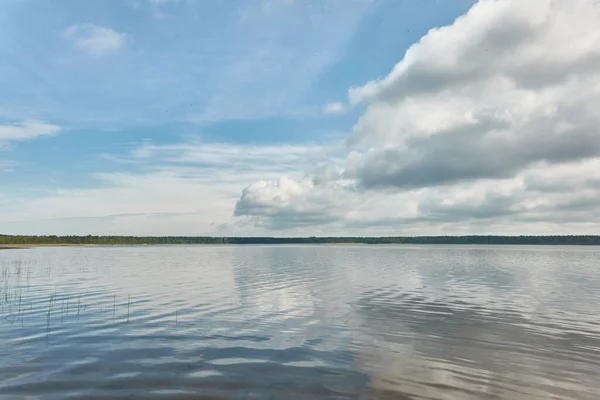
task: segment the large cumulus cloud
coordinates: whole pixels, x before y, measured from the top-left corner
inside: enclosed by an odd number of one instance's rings
[[[355,102],[366,102],[367,109],[355,128],[350,142],[362,150],[361,156],[353,158],[346,173],[367,187],[395,186],[400,187],[428,186],[482,178],[506,178],[537,162],[559,163],[597,156],[600,152],[598,130],[600,98],[600,31],[596,28],[600,22],[600,7],[588,1],[576,2],[545,0],[481,1],[451,26],[433,30],[407,51],[403,59],[386,78],[351,90],[350,97]]]
[[[244,191],[236,209],[236,215],[250,217],[273,226],[294,226],[305,218],[316,223],[338,222],[375,224],[393,220],[399,225],[442,222],[488,220],[498,224],[565,223],[589,224],[599,216],[600,174],[597,167],[600,156],[600,32],[600,4],[591,1],[535,0],[482,0],[450,26],[433,29],[410,48],[387,76],[349,90],[349,100],[352,105],[364,104],[365,110],[347,141],[347,158],[339,173],[317,174],[312,178],[295,181],[296,187],[288,181],[283,185],[272,182],[252,185]],[[368,202],[386,207],[386,217],[376,218],[366,211]],[[273,187],[283,192],[273,196]]]

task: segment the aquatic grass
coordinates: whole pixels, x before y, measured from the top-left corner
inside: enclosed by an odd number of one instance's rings
[[[51,294],[50,296],[48,310],[46,322],[46,342],[50,341],[49,340],[50,333],[51,331],[50,320],[52,309],[53,302],[55,298],[56,294]]]
[[[136,295],[127,294],[127,308],[125,312],[125,303],[122,299],[117,305],[117,293],[103,293],[105,301],[92,301],[92,304],[86,304],[89,293],[85,292],[75,293],[65,293],[63,284],[53,276],[57,274],[69,274],[74,271],[54,262],[46,261],[33,263],[24,258],[13,260],[0,260],[0,324],[13,324],[20,321],[20,327],[26,327],[30,324],[45,329],[45,334],[40,335],[49,343],[60,330],[53,329],[53,324],[60,326],[73,321],[75,316],[83,323],[90,309],[94,314],[98,312],[105,316],[99,319],[110,318],[110,299],[112,295],[112,320],[119,323],[133,324],[131,304]],[[173,317],[175,326],[179,326],[179,310],[175,309]],[[46,290],[40,294],[39,290],[45,286]],[[85,272],[94,272],[93,266]],[[83,265],[79,264],[74,269],[81,269]],[[51,287],[47,286],[44,281],[49,282]],[[52,275],[51,280],[45,278]],[[117,314],[121,315],[118,319]]]
[[[62,302],[61,313],[61,325],[63,322],[65,311],[65,304],[66,300],[64,298]],[[68,302],[67,303],[68,305]]]
[[[49,300],[48,312],[48,316],[50,315],[52,311],[52,307],[55,296],[55,294],[51,294]]]
[[[19,295],[19,315],[21,320],[21,324],[23,327],[23,316],[21,307],[22,301],[22,297],[23,296]]]

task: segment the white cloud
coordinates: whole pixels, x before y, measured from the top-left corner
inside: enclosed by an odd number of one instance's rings
[[[348,155],[345,163],[333,165],[343,173],[316,186],[312,180],[260,182],[247,187],[238,203],[237,213],[267,226],[280,228],[298,226],[309,209],[309,219],[330,227],[345,226],[349,229],[371,226],[396,227],[396,233],[418,232],[422,234],[448,230],[452,233],[471,232],[499,233],[550,232],[592,232],[600,221],[600,177],[597,167],[600,161],[600,44],[600,5],[593,2],[570,3],[558,0],[482,0],[450,26],[433,29],[410,48],[388,76],[349,90],[350,104],[364,103],[365,109],[348,140]]]
[[[272,145],[258,145],[223,143],[211,143],[197,142],[195,143],[188,143],[165,145],[159,145],[145,144],[135,149],[132,154],[133,158],[140,160],[157,158],[164,161],[175,163],[183,163],[201,165],[207,167],[216,167],[234,170],[239,169],[246,172],[248,169],[269,171],[273,173],[294,171],[299,166],[307,166],[316,161],[325,159],[331,156],[328,152],[329,147],[322,145],[311,145],[307,144],[297,145],[292,144]]]
[[[242,196],[236,205],[235,216],[250,216],[250,222],[257,226],[263,226],[275,229],[326,224],[340,219],[345,209],[332,201],[336,198],[325,191],[316,190],[313,181],[298,181],[285,177],[273,181],[261,181],[250,185],[243,190]]]
[[[57,191],[33,200],[24,196],[0,197],[0,221],[4,229],[25,232],[36,228],[36,221],[47,219],[64,232],[172,234],[221,234],[235,232],[264,233],[276,228],[280,234],[342,234],[595,233],[600,222],[600,79],[600,6],[590,2],[571,3],[557,0],[481,0],[467,14],[446,27],[433,29],[405,53],[386,77],[349,90],[349,104],[363,104],[365,112],[356,123],[344,149],[318,145],[252,146],[221,143],[145,144],[125,159],[139,172],[97,174],[98,187]],[[330,61],[360,17],[353,12],[348,17],[345,34],[333,39],[328,51],[307,67],[294,56],[281,63],[277,51],[296,35],[266,35],[264,50],[247,54],[232,50],[227,54],[244,55],[243,60],[223,63],[230,66],[209,81],[221,84],[204,108],[208,120],[258,114],[253,106],[276,113],[292,104],[280,98],[281,84],[289,82],[289,66],[303,65],[299,75],[295,75],[293,93],[300,93]],[[48,131],[30,122],[2,127],[9,141],[39,136]],[[274,33],[280,31],[279,20],[250,5],[241,24],[243,28],[268,20]],[[258,92],[268,94],[250,108],[242,100]],[[75,42],[87,32],[74,28],[64,34]],[[297,9],[285,7],[269,11],[295,16]],[[333,103],[322,110],[335,112],[346,105]],[[312,54],[312,40],[308,41],[301,54]],[[229,33],[237,39],[240,26]]]
[[[58,189],[33,198],[27,193],[0,186],[0,223],[3,232],[16,233],[96,233],[100,234],[213,235],[253,233],[261,232],[254,227],[238,224],[231,218],[240,189],[248,182],[262,178],[275,179],[280,175],[289,174],[299,168],[309,168],[317,159],[326,158],[321,147],[302,145],[263,146],[219,143],[181,143],[166,145],[144,144],[133,150],[126,160],[128,165],[135,164],[135,172],[96,173],[84,188]]]
[[[63,31],[64,37],[72,41],[77,48],[90,55],[96,57],[118,52],[121,49],[126,45],[128,36],[124,33],[120,33],[112,29],[92,24],[76,24],[68,27]]]
[[[563,1],[498,1],[482,0],[452,25],[431,31],[409,50],[388,76],[350,91],[350,100],[365,102],[368,108],[355,127],[350,143],[362,150],[362,157],[355,157],[347,172],[368,187],[385,187],[428,186],[482,178],[508,178],[537,162],[559,163],[600,156],[600,146],[596,108],[600,103],[600,34],[594,28],[600,21],[600,7],[588,1],[575,8]]]
[[[7,150],[11,148],[10,144],[13,142],[24,141],[46,136],[52,136],[60,132],[61,128],[56,125],[50,124],[46,122],[37,120],[26,120],[21,122],[8,124],[0,124],[0,173],[4,173],[11,172],[19,163],[13,160],[5,159],[4,156]]]
[[[18,123],[6,124],[0,125],[0,144],[12,141],[21,141],[33,139],[42,136],[51,136],[57,134],[61,129],[59,126],[36,120],[27,120]]]
[[[345,112],[346,108],[344,104],[340,102],[332,102],[334,103],[329,103],[324,106],[323,108],[323,112],[327,114],[340,114]]]
[[[600,221],[600,160],[594,160],[558,166],[540,165],[522,172],[515,178],[460,183],[450,186],[440,186],[400,191],[361,191],[349,181],[336,181],[318,185],[306,179],[283,178],[256,182],[245,189],[236,205],[236,215],[244,218],[245,222],[258,227],[279,230],[291,230],[306,227],[329,234],[336,232],[347,235],[357,234],[396,235],[453,234],[524,234],[571,233],[594,234]]]

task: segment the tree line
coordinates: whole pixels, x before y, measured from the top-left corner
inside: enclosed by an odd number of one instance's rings
[[[344,243],[375,244],[471,244],[484,245],[488,244],[501,245],[600,245],[600,236],[592,235],[523,236],[485,236],[481,235],[461,236],[424,236],[402,237],[280,237],[233,237],[181,236],[96,236],[92,235],[82,236],[69,235],[65,236],[46,235],[42,236],[28,235],[0,235],[0,245],[157,245],[180,244],[321,244]]]

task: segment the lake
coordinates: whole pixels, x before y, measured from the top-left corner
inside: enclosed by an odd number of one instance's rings
[[[0,399],[228,398],[232,399],[596,399],[600,389],[600,247],[553,247],[394,245],[218,246],[60,247],[0,250]]]

